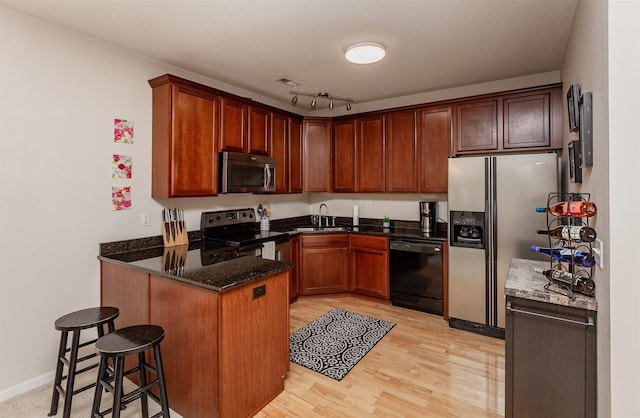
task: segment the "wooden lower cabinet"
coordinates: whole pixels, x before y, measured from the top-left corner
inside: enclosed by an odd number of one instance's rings
[[[388,239],[385,237],[361,235],[351,235],[351,244],[350,246],[352,291],[357,293],[389,300],[389,264]]]
[[[120,316],[116,321],[116,327],[144,323],[152,323],[164,327],[165,337],[161,346],[169,403],[170,407],[183,416],[196,418],[253,416],[284,389],[284,378],[289,366],[289,271],[276,274],[224,292],[218,292],[168,278],[151,275],[116,264],[103,261],[101,265],[101,300],[103,305],[117,306],[120,310]],[[264,296],[254,297],[254,288],[264,286]]]
[[[505,339],[506,350],[505,361],[505,417],[596,417],[596,378],[596,312],[577,308],[507,296]]]
[[[287,261],[293,264],[294,266],[290,271],[290,280],[289,295],[290,301],[296,301],[300,293],[299,267],[300,257],[300,237],[292,237],[289,242],[289,259],[282,261]]]
[[[349,290],[349,234],[318,234],[316,235],[302,235],[301,240],[301,254],[300,281],[301,285],[300,294],[306,295],[341,292]]]

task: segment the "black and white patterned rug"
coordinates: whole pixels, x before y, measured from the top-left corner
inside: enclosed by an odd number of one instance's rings
[[[336,308],[333,309],[290,335],[290,361],[340,381],[396,324]]]

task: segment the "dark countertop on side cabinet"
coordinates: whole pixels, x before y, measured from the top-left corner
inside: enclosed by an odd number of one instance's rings
[[[588,310],[597,311],[597,299],[577,293],[575,293],[575,299],[569,298],[568,296],[551,291],[544,288],[550,281],[543,275],[534,271],[535,267],[544,270],[549,269],[549,263],[542,261],[514,258],[512,258],[505,285],[505,295],[519,298],[584,309]],[[566,293],[563,289],[559,291]],[[556,289],[555,285],[551,288]]]
[[[225,248],[209,250],[202,249],[202,241],[195,241],[187,245],[165,248],[161,246],[135,249],[129,249],[125,252],[107,253],[102,252],[98,257],[99,260],[118,264],[155,275],[172,279],[221,292],[243,285],[258,279],[291,269],[293,265],[289,263],[264,259],[252,256],[237,256]]]

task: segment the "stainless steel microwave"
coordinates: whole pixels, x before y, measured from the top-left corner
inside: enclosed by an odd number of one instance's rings
[[[221,169],[220,182],[220,193],[238,193],[261,192],[274,192],[276,187],[275,182],[275,158],[267,156],[228,152],[220,152],[220,165]]]

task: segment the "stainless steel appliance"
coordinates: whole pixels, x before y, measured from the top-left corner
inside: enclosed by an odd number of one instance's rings
[[[275,246],[275,260],[281,260],[284,254],[278,253],[278,245],[289,241],[289,234],[285,232],[261,231],[256,220],[254,208],[245,209],[239,209],[203,212],[201,216],[201,234],[203,242],[203,248],[207,249],[222,248],[232,249],[242,254],[262,255],[263,247],[266,243],[274,242]]]
[[[276,177],[275,166],[276,163],[275,158],[267,156],[249,154],[226,152],[220,152],[220,193],[227,193],[269,192],[275,191],[276,187],[275,181]]]
[[[435,227],[437,216],[436,212],[437,202],[419,202],[420,214],[420,218],[421,228],[422,232],[428,235],[435,232]]]
[[[438,315],[443,315],[443,266],[442,243],[438,241],[415,240],[405,239],[391,239],[389,243],[390,251],[389,262],[391,303],[395,305]]]
[[[540,154],[508,155],[485,157],[450,158],[448,170],[449,242],[449,325],[453,327],[504,338],[505,313],[504,286],[512,257],[545,260],[529,249],[531,245],[547,246],[547,238],[537,234],[536,229],[546,229],[546,217],[536,213],[535,208],[546,205],[548,193],[558,191],[558,156],[554,153]]]

